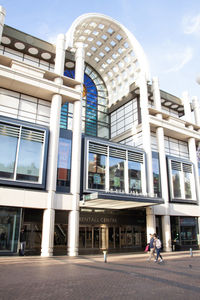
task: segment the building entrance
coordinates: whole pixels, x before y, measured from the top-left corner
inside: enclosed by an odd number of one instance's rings
[[[79,240],[79,253],[98,253],[104,250],[108,250],[110,252],[140,251],[143,249],[146,242],[146,231],[145,216],[135,216],[139,212],[129,211],[125,211],[121,212],[111,211],[102,212],[102,214],[91,211],[91,214],[81,212],[80,215]]]

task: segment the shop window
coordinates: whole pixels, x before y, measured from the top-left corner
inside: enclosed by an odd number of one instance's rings
[[[84,190],[100,190],[104,191],[124,193],[139,194],[146,194],[146,183],[145,181],[146,177],[145,166],[144,153],[137,150],[133,151],[129,148],[119,145],[112,143],[102,144],[97,139],[85,138],[85,153],[87,153],[87,160],[85,164],[85,169],[86,175],[84,178]]]
[[[20,222],[21,209],[17,208],[1,207],[0,214],[0,255],[6,252],[11,253],[16,253],[17,251],[18,242],[18,238]]]
[[[124,164],[126,156],[126,151],[121,149],[118,149],[110,147],[109,167],[110,191],[113,191],[124,192],[125,187],[124,180],[124,175],[125,171],[124,168]]]
[[[193,164],[190,162],[180,161],[176,159],[168,157],[168,166],[170,190],[170,195],[171,201],[177,201],[181,202],[183,201],[196,202],[195,184],[194,177]]]
[[[8,118],[0,118],[0,145],[1,143],[0,152],[0,182],[4,184],[44,188],[45,186],[46,163],[47,159],[48,130],[39,126],[33,125],[29,123],[10,119]]]
[[[129,187],[129,193],[141,193],[142,191],[142,176],[141,176],[143,160],[143,155],[142,153],[130,152],[129,150],[128,155],[128,169]]]

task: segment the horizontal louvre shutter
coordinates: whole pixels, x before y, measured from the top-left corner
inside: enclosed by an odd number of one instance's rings
[[[171,161],[171,165],[173,170],[181,171],[181,163],[176,161]]]
[[[192,173],[192,165],[183,163],[183,172],[188,173]]]
[[[123,159],[125,160],[126,158],[126,150],[114,148],[110,147],[110,156],[118,158]]]
[[[0,123],[0,134],[3,135],[7,136],[14,137],[18,138],[19,137],[20,127],[12,125],[8,125],[3,123]]]
[[[142,163],[143,163],[143,153],[139,153],[130,151],[128,151],[128,160],[131,161]]]
[[[39,131],[31,130],[26,128],[22,128],[21,134],[21,138],[27,140],[43,143],[44,141],[44,133],[43,131]]]
[[[106,155],[107,155],[107,146],[102,145],[100,144],[89,142],[89,152],[97,154]]]

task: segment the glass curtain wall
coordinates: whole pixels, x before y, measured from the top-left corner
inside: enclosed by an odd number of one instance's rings
[[[88,66],[85,68],[84,81],[82,99],[82,128],[83,132],[87,135],[109,139],[109,121],[107,105],[107,91],[105,85],[103,81],[97,73],[90,67]],[[73,112],[70,103],[65,103],[62,107],[61,114],[60,127],[64,129],[71,129]],[[64,75],[71,78],[75,78],[75,69],[65,69]]]

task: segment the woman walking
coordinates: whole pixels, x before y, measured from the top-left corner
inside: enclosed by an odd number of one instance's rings
[[[160,257],[160,262],[164,261],[163,260],[162,257],[160,253],[162,244],[159,238],[158,238],[157,234],[154,234],[155,245],[156,253],[157,254],[156,257],[155,262],[157,262],[159,257]]]

